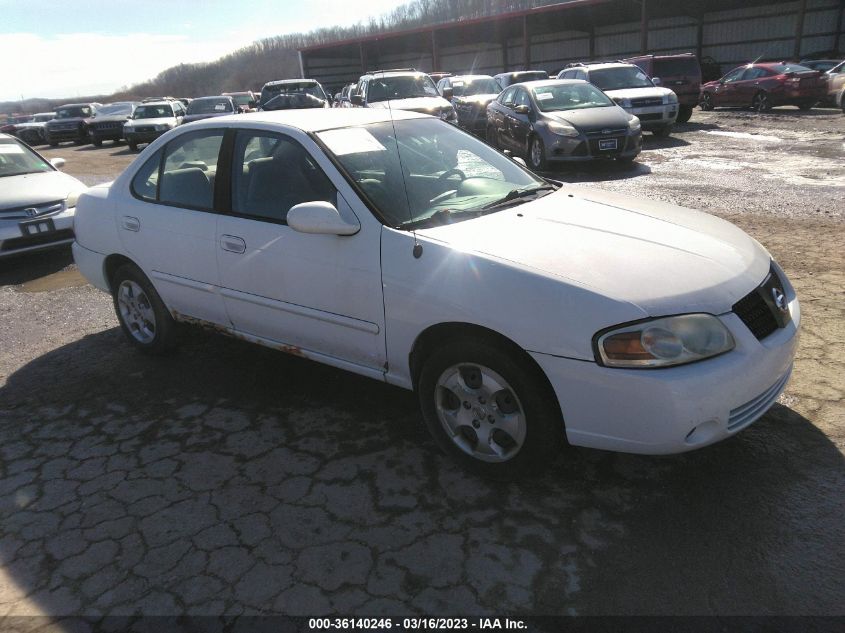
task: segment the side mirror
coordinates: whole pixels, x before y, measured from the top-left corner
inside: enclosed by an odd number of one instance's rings
[[[359,94],[353,94],[350,98],[351,103],[358,106],[362,106],[363,104],[363,99],[361,95]]]
[[[444,99],[450,100],[453,98],[454,94],[453,88],[449,87],[444,87],[442,91],[442,95]]]
[[[343,219],[334,205],[328,202],[320,201],[300,203],[292,207],[287,213],[287,222],[290,227],[300,233],[331,235],[352,235],[360,231],[360,224],[356,222],[352,223]]]
[[[524,167],[528,167],[525,161],[522,157],[516,156],[517,157],[512,157],[512,160],[517,163]]]
[[[522,104],[520,105],[519,105],[514,108],[514,112],[518,114],[525,115],[529,114],[531,112],[531,108],[528,105]]]
[[[658,77],[653,77],[652,79],[652,83],[656,86],[660,86],[661,84],[662,83],[660,78]]]
[[[50,159],[50,161],[51,165],[57,169],[61,170],[61,169],[65,166],[66,162],[64,158],[57,157]]]

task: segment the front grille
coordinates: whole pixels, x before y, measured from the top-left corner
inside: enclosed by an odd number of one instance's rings
[[[73,239],[75,233],[70,229],[64,229],[31,236],[20,237],[4,240],[0,245],[0,252],[12,251],[55,242],[59,242],[64,240]]]
[[[598,130],[594,131],[586,132],[586,136],[591,137],[600,137],[604,138],[613,136],[618,135],[623,135],[627,132],[625,128],[618,128],[616,129]]]
[[[60,200],[36,205],[29,205],[2,210],[0,210],[0,219],[6,220],[29,219],[59,212],[64,208],[64,202]],[[34,212],[28,212],[26,211],[34,208]]]
[[[727,427],[727,430],[732,432],[737,431],[749,425],[764,414],[772,405],[783,390],[787,383],[791,374],[792,368],[790,365],[789,370],[773,385],[760,395],[746,403],[730,411]]]
[[[643,114],[638,114],[637,116],[641,121],[658,120],[662,119],[662,113],[645,113]]]
[[[101,131],[117,129],[122,129],[124,123],[120,122],[104,122],[102,123],[92,124],[91,127],[97,131]]]
[[[68,124],[57,124],[49,127],[48,129],[51,131],[66,131],[75,130],[78,128],[78,124],[74,123]]]
[[[133,129],[137,133],[150,133],[155,131],[155,127],[153,126],[138,126]]]
[[[782,312],[776,307],[772,292],[775,288],[783,292],[783,285],[773,267],[763,283],[733,305],[732,310],[743,322],[757,339],[761,340],[770,335],[778,329],[786,326],[790,319],[788,311]]]
[[[631,100],[632,107],[647,107],[659,105],[663,105],[663,101],[662,97],[650,97],[648,98],[636,98]]]

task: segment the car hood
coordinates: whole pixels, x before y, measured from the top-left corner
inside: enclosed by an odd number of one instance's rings
[[[58,126],[77,123],[82,123],[91,120],[90,118],[82,117],[72,117],[74,118],[53,119],[45,123],[49,127],[54,126]]]
[[[577,187],[565,187],[557,192],[507,210],[454,224],[421,230],[418,234],[443,242],[464,252],[475,252],[549,276],[553,276],[613,299],[635,305],[648,315],[657,316],[689,312],[726,313],[741,298],[762,282],[770,268],[770,256],[757,242],[734,225],[708,214],[666,204]],[[640,317],[632,312],[632,319]]]
[[[129,114],[123,114],[121,115],[114,115],[98,116],[90,119],[89,124],[91,125],[95,125],[102,122],[121,122],[125,121],[129,119]]]
[[[498,93],[496,94],[484,94],[465,96],[457,97],[456,100],[458,103],[479,104],[487,105],[492,101],[498,97]]]
[[[660,97],[671,94],[673,91],[667,88],[654,86],[655,87],[630,88],[615,90],[604,90],[605,94],[615,99],[620,99],[625,98],[632,99],[637,98]]]
[[[48,123],[43,121],[41,122],[31,122],[16,124],[14,126],[17,130],[29,128],[35,128],[44,127]]]
[[[414,97],[416,98],[396,99],[381,101],[367,104],[372,108],[381,108],[383,109],[392,108],[429,114],[433,113],[438,113],[443,109],[449,109],[452,107],[449,101],[441,97]]]
[[[183,118],[183,123],[188,123],[193,121],[197,121],[205,119],[212,118],[234,114],[234,112],[213,112],[215,113],[192,114],[185,115]]]
[[[69,175],[58,171],[50,171],[34,174],[27,174],[0,178],[0,211],[32,205],[37,205],[64,199],[71,193],[84,191],[86,187],[83,183]]]
[[[573,125],[577,128],[586,131],[626,128],[631,117],[627,112],[617,105],[608,107],[601,107],[543,113],[546,117]]]
[[[130,119],[126,121],[126,124],[132,126],[147,126],[165,124],[174,124],[176,120],[172,117],[162,117],[158,118]]]

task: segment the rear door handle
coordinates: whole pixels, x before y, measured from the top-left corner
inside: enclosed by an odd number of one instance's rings
[[[131,216],[122,216],[122,227],[127,230],[137,232],[140,230],[141,226],[140,220],[138,218]]]
[[[220,239],[221,249],[234,253],[241,254],[245,252],[246,246],[245,242],[242,238],[235,236],[223,234]]]

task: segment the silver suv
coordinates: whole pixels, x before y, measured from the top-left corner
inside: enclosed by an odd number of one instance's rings
[[[451,103],[440,95],[432,79],[425,73],[412,69],[395,69],[397,70],[370,71],[360,77],[357,85],[350,98],[352,105],[362,107],[409,110],[436,116],[450,123],[457,124],[457,113]]]
[[[588,81],[602,90],[616,103],[630,113],[638,117],[644,130],[650,131],[657,136],[668,136],[677,118],[679,109],[677,96],[672,90],[655,85],[641,69],[633,64],[615,62],[611,63],[579,63],[571,64],[557,75],[558,79],[580,79]]]

